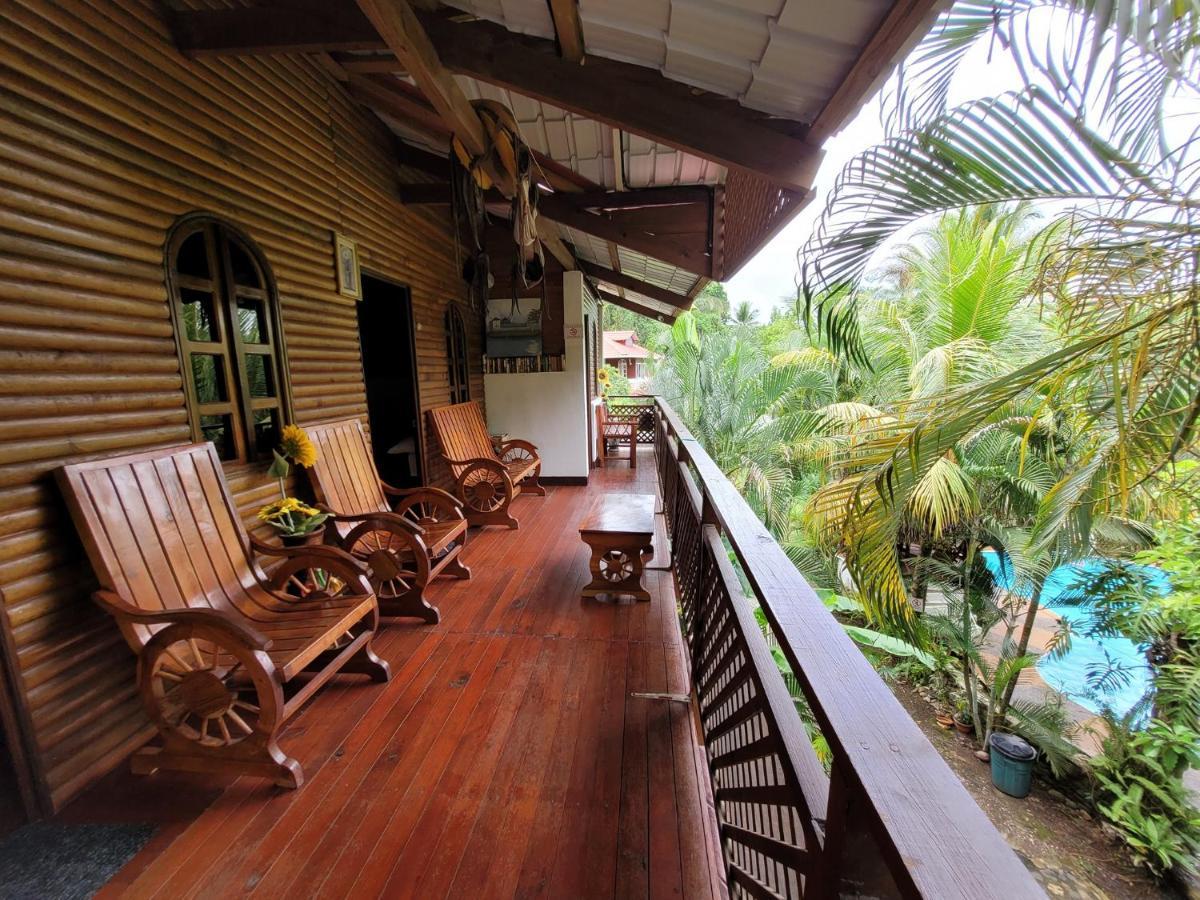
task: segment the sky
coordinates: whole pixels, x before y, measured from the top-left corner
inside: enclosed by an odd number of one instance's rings
[[[880,103],[877,95],[870,99],[847,125],[825,143],[825,155],[814,184],[814,195],[805,208],[725,285],[732,305],[744,300],[750,301],[759,312],[759,320],[764,322],[785,296],[794,297],[798,270],[797,253],[811,233],[821,213],[829,190],[841,169],[857,154],[881,141],[884,135],[880,119]],[[995,53],[989,61],[987,44],[983,43],[969,51],[951,85],[948,100],[953,105],[1019,88],[1022,79],[1008,54]]]
[[[726,285],[731,304],[748,300],[758,311],[761,322],[786,298],[794,298],[798,271],[797,254],[813,231],[837,175],[855,155],[882,141],[881,106],[878,95],[870,98],[842,130],[826,141],[824,158],[814,183],[813,198],[779,234],[759,251]],[[948,91],[947,102],[951,107],[1025,87],[1012,54],[995,48],[993,41],[981,40],[960,61]],[[1193,136],[1200,135],[1200,92],[1182,86],[1164,103],[1163,118],[1168,145],[1178,148],[1200,166],[1200,143],[1192,143]],[[1025,24],[1032,39],[1045,40],[1042,52],[1054,54],[1057,59],[1071,58],[1075,45],[1067,35],[1074,33],[1069,11],[1049,8],[1033,10]],[[911,238],[914,228],[909,226],[875,252],[875,263],[886,257],[890,248]],[[1042,213],[1058,216],[1073,205],[1062,200],[1037,204]],[[1111,63],[1101,57],[1100,67]]]

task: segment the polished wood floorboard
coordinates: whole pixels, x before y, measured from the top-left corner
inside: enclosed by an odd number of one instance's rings
[[[307,783],[298,791],[285,791],[251,778],[224,779],[167,773],[139,779],[121,769],[103,780],[62,813],[63,821],[153,821],[161,826],[148,845],[102,890],[100,897],[323,897],[454,898],[717,897],[724,895],[710,786],[691,708],[680,703],[632,697],[635,692],[687,692],[687,677],[670,573],[652,569],[645,577],[653,602],[614,605],[578,597],[588,578],[588,551],[576,531],[590,504],[601,492],[655,492],[654,462],[645,447],[637,470],[616,459],[594,474],[589,487],[554,487],[545,498],[521,498],[514,504],[521,530],[473,530],[463,558],[475,575],[470,581],[440,580],[430,595],[443,617],[436,627],[392,619],[383,628],[376,646],[395,674],[385,687],[351,676],[337,677],[294,719],[279,742],[304,768]],[[667,562],[663,551],[649,565]]]

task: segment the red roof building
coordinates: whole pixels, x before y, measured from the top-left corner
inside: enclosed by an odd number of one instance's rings
[[[637,343],[636,332],[630,330],[605,332],[603,336],[603,354],[605,363],[614,367],[629,379],[646,377],[648,373],[646,362],[652,355],[651,351]]]

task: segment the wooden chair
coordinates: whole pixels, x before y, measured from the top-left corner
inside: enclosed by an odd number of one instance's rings
[[[629,460],[631,468],[636,467],[637,421],[610,418],[606,402],[601,402],[597,408],[597,414],[600,456],[602,461],[606,461],[609,457],[608,450],[608,441],[624,439],[628,441],[629,449]]]
[[[317,462],[307,473],[319,504],[333,515],[326,530],[326,541],[336,544],[366,565],[383,616],[412,616],[437,624],[440,612],[423,598],[429,580],[443,573],[465,579],[472,574],[459,558],[466,543],[468,525],[458,500],[443,490],[427,486],[403,491],[389,486],[379,478],[360,419],[354,418],[313,426],[306,429],[318,452]],[[397,498],[393,507],[387,497]]]
[[[281,751],[276,739],[284,723],[336,672],[362,673],[381,683],[390,679],[389,666],[372,652],[371,642],[378,623],[378,604],[360,567],[348,554],[331,547],[272,548],[254,541],[254,549],[284,558],[268,577],[252,558],[252,546],[226,485],[213,444],[198,444],[65,466],[56,474],[101,587],[93,599],[114,617],[138,660],[138,686],[145,710],[161,734],[163,744],[138,750],[132,761],[133,772],[146,775],[160,768],[265,776],[285,787],[297,788],[304,780],[300,765]]]
[[[498,449],[494,448],[478,403],[471,401],[436,408],[429,411],[429,417],[442,449],[442,455],[456,480],[456,494],[463,504],[468,521],[473,525],[496,524],[518,529],[519,524],[509,511],[512,501],[522,493],[544,496],[546,491],[538,482],[542,465],[536,447],[527,441],[515,439],[506,441]]]

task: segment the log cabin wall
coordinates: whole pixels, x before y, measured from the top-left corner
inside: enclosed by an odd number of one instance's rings
[[[52,469],[73,460],[191,440],[164,279],[163,244],[169,227],[183,213],[202,209],[227,219],[254,238],[272,268],[280,299],[295,418],[302,423],[367,412],[354,304],[336,292],[331,230],[357,240],[363,268],[411,287],[422,409],[448,402],[443,316],[447,300],[463,295],[444,209],[403,207],[397,200],[391,136],[378,120],[354,104],[324,67],[302,55],[240,60],[186,60],[172,46],[160,4],[144,0],[9,0],[0,21],[0,592],[0,655],[8,669],[31,780],[44,812],[56,809],[150,736],[134,692],[134,662],[112,622],[88,601],[93,580],[51,479]],[[260,467],[230,466],[230,482],[247,517],[275,490]],[[466,309],[473,397],[482,399],[480,325]],[[426,446],[427,473],[446,486],[447,474]]]

